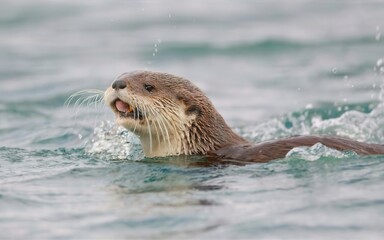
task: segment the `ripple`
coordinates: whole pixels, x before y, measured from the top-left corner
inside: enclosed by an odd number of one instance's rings
[[[269,38],[271,39],[265,39],[255,42],[238,42],[226,45],[221,47],[214,44],[206,43],[194,43],[172,42],[163,43],[161,46],[161,50],[156,55],[164,58],[175,57],[192,58],[197,56],[224,55],[236,56],[240,55],[244,57],[259,55],[257,56],[270,55],[280,55],[300,51],[320,48],[362,45],[367,45],[375,43],[375,40],[370,37],[364,37],[360,38],[352,39],[349,38],[340,40],[316,42],[303,42],[299,40],[281,39]],[[153,53],[144,52],[145,57]]]

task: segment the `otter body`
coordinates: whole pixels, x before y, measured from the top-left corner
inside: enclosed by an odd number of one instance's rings
[[[301,136],[255,144],[254,145],[232,131],[210,101],[200,89],[187,80],[170,74],[146,71],[139,71],[120,75],[106,91],[104,98],[115,114],[117,123],[139,136],[144,153],[148,157],[159,157],[177,155],[200,155],[211,156],[218,159],[228,159],[247,162],[266,162],[284,157],[292,148],[302,146],[311,146],[319,142],[328,147],[343,151],[350,150],[362,155],[373,155],[384,154],[384,146],[376,144],[369,144],[337,137]]]
[[[384,146],[382,145],[364,143],[349,139],[336,137],[331,137],[327,136],[323,137],[317,136],[297,136],[288,138],[265,142],[257,144],[253,144],[235,145],[222,148],[210,153],[213,156],[219,159],[238,160],[249,162],[267,162],[276,159],[284,158],[291,149],[302,146],[312,146],[318,143],[320,143],[328,147],[341,151],[352,151],[360,155],[377,155],[384,154]]]

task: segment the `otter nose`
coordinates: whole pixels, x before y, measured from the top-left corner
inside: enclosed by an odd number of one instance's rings
[[[112,88],[116,90],[121,89],[127,88],[126,87],[127,85],[125,81],[123,80],[119,80],[115,81],[112,85]]]

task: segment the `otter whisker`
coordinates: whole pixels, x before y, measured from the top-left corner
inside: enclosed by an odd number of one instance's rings
[[[160,120],[163,126],[166,133],[165,137],[163,134],[164,141],[167,141],[168,143],[168,149],[171,149],[172,144],[171,144],[169,132],[167,126],[165,125],[164,118],[162,115],[163,114],[158,114],[157,117],[158,115],[158,120]]]
[[[141,107],[138,102],[136,98],[133,98],[132,104],[133,108],[137,108],[141,109]],[[136,133],[136,130],[138,125],[138,121],[135,121],[135,126],[134,124],[133,132]],[[136,119],[140,116],[136,116],[137,112],[136,114],[136,111],[134,111],[134,119]]]
[[[145,106],[144,102],[142,100],[138,101],[135,99],[137,102],[138,107],[141,109],[142,113],[144,116],[144,124],[146,124],[148,128],[147,130],[148,130],[150,150],[151,153],[153,151],[153,147],[152,132],[149,122],[148,116],[147,112],[148,112],[146,107]],[[136,129],[136,125],[135,123],[135,127],[134,131]]]
[[[184,149],[187,149],[185,143],[185,141],[182,141],[182,135],[181,137],[179,133],[183,133],[185,131],[182,131],[182,127],[177,127],[175,123],[176,122],[180,123],[181,121],[178,115],[173,111],[169,111],[168,114],[165,115],[161,115],[165,117],[165,119],[164,119],[168,126],[172,127],[173,129],[172,133],[173,132],[178,134],[173,135],[178,138],[178,143],[182,145]],[[177,121],[174,120],[177,119]]]
[[[161,131],[163,142],[167,142],[168,143],[167,145],[168,147],[166,148],[170,149],[171,148],[171,144],[168,130],[165,125],[163,120],[161,116],[157,116],[156,119],[157,124],[158,124]]]
[[[95,97],[95,99],[94,104],[96,108],[98,106],[96,105],[103,103],[104,101],[104,95],[99,95]]]
[[[161,110],[165,108],[164,107],[163,104],[158,101],[155,101],[156,104],[162,106],[157,106],[157,109],[160,109],[158,110],[154,109],[154,110],[156,112],[157,120],[158,121],[160,120],[166,132],[166,135],[163,134],[163,137],[164,141],[168,141],[168,149],[170,150],[172,145],[170,139],[170,137],[167,126],[165,125],[164,120],[163,114],[160,113]]]
[[[156,120],[154,112],[151,106],[148,106],[148,110],[152,113],[153,117],[155,130],[157,135],[157,139],[159,143],[161,142],[160,137],[160,136],[157,125],[156,126],[156,122],[158,124],[157,120]]]
[[[168,150],[168,151],[172,151],[172,145],[170,135],[168,129],[168,128],[165,123],[164,118],[160,112],[156,109],[157,107],[151,109],[155,117],[155,119],[161,131],[162,136],[164,144],[165,142],[166,144],[167,142],[166,147]],[[163,108],[159,106],[158,109],[162,109]]]
[[[70,107],[69,106],[75,98],[77,98],[74,105],[75,107],[78,106],[79,102],[79,101],[83,101],[86,98],[91,97],[88,95],[93,94],[90,96],[98,96],[103,97],[97,102],[101,103],[104,99],[104,91],[97,89],[85,89],[87,90],[82,90],[74,93],[70,95],[64,103],[65,106],[68,107]]]
[[[92,95],[90,96],[89,96],[83,99],[79,105],[79,107],[86,104],[88,106],[90,106],[94,104],[96,105],[95,103],[99,102],[98,101],[97,99],[100,97],[97,95]]]
[[[145,122],[147,123],[149,135],[150,145],[150,152],[154,151],[153,150],[152,134],[151,128],[149,122],[147,114],[147,113],[144,109],[143,114],[144,112]]]
[[[166,142],[167,141],[166,137],[166,133],[165,133],[161,124],[158,117],[156,117],[155,121],[159,128],[161,133],[161,137],[163,142]],[[167,148],[169,151],[170,147],[170,142],[168,137],[168,140],[169,144],[167,144]],[[160,139],[160,137],[158,138]],[[160,141],[161,141],[161,140],[158,140]]]

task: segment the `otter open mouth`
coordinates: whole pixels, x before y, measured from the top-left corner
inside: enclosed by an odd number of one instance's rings
[[[113,103],[113,107],[118,114],[119,112],[119,116],[125,118],[132,118],[136,120],[141,120],[143,119],[143,115],[139,109],[137,108],[132,107],[131,105],[119,99],[116,99]]]

